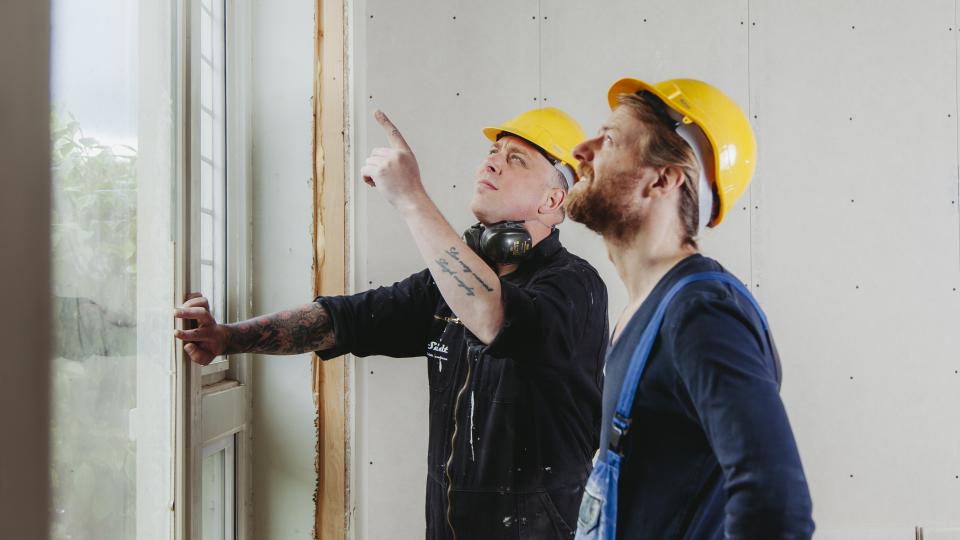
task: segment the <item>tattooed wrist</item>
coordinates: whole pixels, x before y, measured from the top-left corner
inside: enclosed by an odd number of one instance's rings
[[[324,307],[318,303],[310,303],[294,309],[279,312],[232,324],[223,325],[226,335],[226,354],[244,353],[295,354],[328,349],[334,346],[335,340],[332,320]]]

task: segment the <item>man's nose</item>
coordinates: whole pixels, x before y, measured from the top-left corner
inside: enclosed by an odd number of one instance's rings
[[[573,148],[572,153],[574,158],[581,162],[592,162],[594,155],[592,143],[596,139],[589,139],[582,142]]]
[[[497,154],[491,154],[485,159],[484,164],[484,168],[489,172],[496,175],[500,173],[502,166],[499,161]]]

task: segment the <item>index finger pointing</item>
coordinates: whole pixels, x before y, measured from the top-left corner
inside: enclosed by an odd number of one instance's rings
[[[375,118],[384,130],[391,145],[394,149],[403,150],[410,152],[411,150],[408,144],[400,133],[398,129],[382,111],[378,110],[374,113]]]

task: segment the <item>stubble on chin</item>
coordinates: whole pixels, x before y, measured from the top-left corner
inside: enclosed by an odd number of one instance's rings
[[[586,184],[577,187],[569,193],[566,203],[567,214],[572,220],[580,223],[604,237],[605,240],[621,244],[636,234],[642,223],[642,219],[636,206],[632,204],[632,195],[637,185],[637,181],[634,175],[618,174],[608,176],[598,181],[589,167],[581,167],[581,176]]]

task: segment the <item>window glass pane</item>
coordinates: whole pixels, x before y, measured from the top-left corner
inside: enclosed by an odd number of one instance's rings
[[[173,129],[175,125],[173,13],[169,0],[52,0],[52,63],[51,67],[53,200],[52,241],[55,352],[52,364],[51,429],[52,538],[170,539],[172,485],[174,396],[171,342],[173,295],[173,254],[171,250],[175,160]]]
[[[201,212],[201,260],[211,261],[214,257],[213,240],[213,216],[206,212]],[[205,290],[201,292],[212,294],[212,291]]]
[[[201,144],[200,149],[201,157],[209,159],[214,159],[213,150],[214,127],[212,113],[207,110],[201,110],[201,127],[200,138]]]
[[[200,24],[202,29],[208,29],[201,32],[201,49],[200,53],[205,59],[209,59],[213,58],[213,36],[209,29],[212,28],[212,22],[209,7],[201,5],[200,14]]]
[[[214,103],[213,78],[213,66],[205,60],[201,65],[202,74],[201,77],[201,106],[208,108],[212,108]]]
[[[201,510],[202,540],[234,540],[235,500],[235,436],[231,435],[210,443],[203,450],[203,459],[201,475]]]
[[[215,293],[213,279],[213,268],[211,264],[203,263],[201,265],[201,291],[207,298],[211,305],[211,306],[215,304],[217,299]]]
[[[220,450],[204,458],[202,468],[202,540],[225,540],[224,528],[225,522],[225,507],[227,503],[225,491],[225,450]]]
[[[204,160],[201,163],[201,208],[212,210],[214,197],[213,193],[214,189],[213,168],[212,164],[208,161]]]
[[[201,254],[204,261],[210,263],[211,267],[202,269],[202,293],[208,297],[213,315],[223,322],[226,310],[226,122],[225,79],[226,75],[225,16],[225,4],[223,0],[202,0],[198,9],[200,16],[193,29],[201,34],[201,46],[196,63],[200,79],[200,129],[199,138],[201,195],[200,201],[203,212],[200,219]]]

